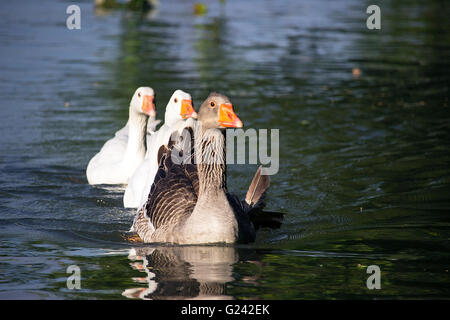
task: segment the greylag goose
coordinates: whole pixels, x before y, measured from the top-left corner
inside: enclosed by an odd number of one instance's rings
[[[260,200],[269,185],[269,177],[261,175],[258,169],[247,194],[245,204],[236,197],[228,194],[226,187],[225,143],[223,132],[218,128],[235,127],[242,127],[242,123],[234,112],[230,101],[226,96],[212,92],[200,107],[196,124],[191,130],[195,142],[192,156],[196,161],[196,165],[185,161],[180,164],[172,162],[172,153],[176,152],[181,155],[181,150],[175,145],[168,149],[163,146],[160,152],[160,165],[149,194],[147,202],[138,210],[130,231],[135,232],[145,242],[166,242],[182,244],[225,243],[246,242],[252,242],[255,238],[255,230],[250,218],[249,212],[262,204]]]
[[[129,119],[126,126],[117,132],[114,137],[106,142],[98,153],[89,161],[86,172],[88,183],[92,185],[101,184],[126,184],[129,178],[144,159],[146,152],[147,124],[151,124],[151,132],[155,129],[157,122],[155,121],[156,113],[154,102],[154,90],[149,87],[140,87],[135,92],[131,100],[129,108]]]
[[[159,148],[163,145],[167,145],[171,136],[174,131],[180,131],[187,126],[192,126],[192,122],[186,119],[197,118],[197,114],[193,108],[191,95],[181,90],[176,90],[171,97],[166,107],[164,125],[147,140],[147,153],[144,161],[139,166],[129,180],[124,195],[123,201],[126,208],[136,208],[143,204],[146,200],[155,175],[158,169],[158,162],[157,155]]]

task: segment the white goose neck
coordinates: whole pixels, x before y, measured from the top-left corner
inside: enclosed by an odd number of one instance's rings
[[[142,113],[136,111],[130,107],[128,126],[129,124],[129,130],[127,147],[125,156],[124,160],[128,163],[140,162],[144,159],[146,151],[146,138],[147,124],[148,116]]]
[[[165,116],[164,124],[170,127],[174,125],[177,121],[181,119],[176,112],[173,107],[169,104],[166,109]]]

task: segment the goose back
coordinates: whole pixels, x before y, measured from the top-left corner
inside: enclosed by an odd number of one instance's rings
[[[170,143],[169,148],[162,145],[158,151],[158,160],[159,166],[149,193],[147,201],[144,204],[138,211],[133,227],[134,231],[138,232],[144,242],[153,242],[157,239],[162,242],[174,240],[170,235],[172,230],[183,222],[190,216],[194,209],[198,199],[199,182],[197,172],[195,165],[189,163],[175,164],[172,160],[172,152],[179,152],[182,150]]]

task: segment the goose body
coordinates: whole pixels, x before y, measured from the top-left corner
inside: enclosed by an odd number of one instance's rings
[[[192,126],[193,122],[192,118],[196,118],[197,114],[192,105],[192,98],[189,94],[181,90],[176,90],[168,102],[165,113],[165,120],[164,124],[158,131],[151,135],[147,141],[147,152],[144,161],[138,167],[130,179],[124,194],[123,202],[125,208],[136,208],[143,204],[146,200],[158,168],[158,161],[157,157],[159,148],[163,145],[167,145],[173,132],[180,132],[187,126]]]
[[[148,121],[150,124],[150,130],[154,130],[157,123],[155,119],[156,114],[154,102],[154,92],[152,88],[146,87],[140,87],[135,92],[130,103],[129,112],[129,119],[126,126],[120,130],[116,132],[115,136],[106,142],[101,149],[90,161],[87,167],[86,174],[88,183],[92,185],[101,184],[126,184],[129,178],[144,159],[146,152],[146,144]]]
[[[249,210],[260,200],[251,196],[252,201],[245,207],[235,196],[229,195],[226,189],[225,141],[223,133],[215,128],[228,127],[242,127],[242,123],[234,113],[228,99],[224,96],[212,93],[202,105],[199,111],[199,119],[192,129],[192,135],[194,139],[194,156],[196,164],[185,161],[181,163],[174,163],[172,153],[179,152],[176,145],[171,149],[166,149],[160,160],[160,165],[149,194],[147,202],[138,210],[131,231],[135,231],[144,242],[168,242],[182,244],[221,243],[250,242],[255,240],[255,230],[250,220]],[[262,195],[268,186],[268,179],[266,184],[259,186],[259,191],[252,193]]]

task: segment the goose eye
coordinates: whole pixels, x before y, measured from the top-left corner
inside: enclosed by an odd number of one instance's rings
[[[215,102],[211,101],[213,102],[210,102],[210,105],[212,108],[215,107]]]
[[[141,97],[141,93],[139,91],[138,96],[139,97]]]
[[[177,103],[178,101],[177,97],[176,99],[175,97],[174,102]]]

